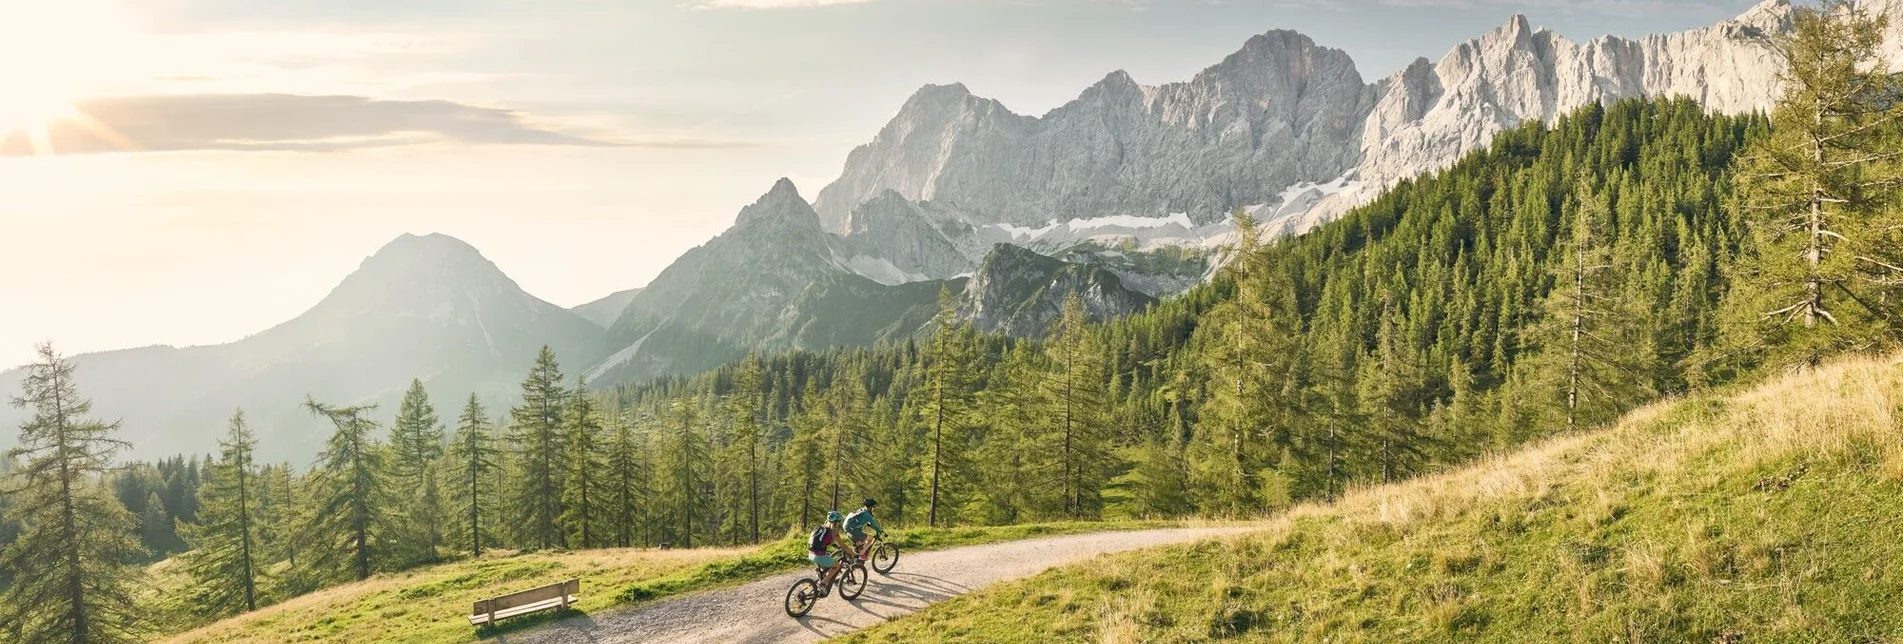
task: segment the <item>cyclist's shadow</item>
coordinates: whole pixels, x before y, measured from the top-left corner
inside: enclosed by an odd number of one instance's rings
[[[882,577],[874,576],[866,591],[856,603],[865,611],[865,604],[883,606],[904,610],[920,610],[932,604],[969,591],[969,587],[942,578],[915,573],[895,572]]]
[[[809,615],[796,619],[804,629],[813,633],[824,639],[838,636],[855,631],[858,628],[839,620]]]

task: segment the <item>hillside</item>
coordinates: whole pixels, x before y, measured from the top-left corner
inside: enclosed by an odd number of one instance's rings
[[[858,642],[977,641],[1409,641],[1889,641],[1903,635],[1903,617],[1892,609],[1902,600],[1903,520],[1894,508],[1903,480],[1903,360],[1853,358],[1737,393],[1704,395],[1656,404],[1633,413],[1610,429],[1557,439],[1418,481],[1353,491],[1336,503],[1297,506],[1263,533],[1207,544],[1114,556],[962,598],[847,639]]]
[[[282,324],[227,344],[183,348],[153,347],[74,356],[77,378],[101,418],[126,422],[121,438],[132,442],[132,458],[211,453],[233,409],[243,408],[260,432],[260,459],[265,462],[289,461],[302,465],[318,452],[328,428],[299,406],[309,396],[336,404],[379,404],[379,418],[395,415],[397,401],[413,379],[421,379],[438,401],[462,400],[473,392],[497,407],[516,393],[522,376],[542,346],[550,345],[562,356],[573,356],[602,330],[585,318],[530,295],[475,248],[448,235],[405,235],[381,247],[312,308]],[[0,406],[0,444],[10,443],[20,410]],[[0,373],[0,390],[17,393],[22,370]]]

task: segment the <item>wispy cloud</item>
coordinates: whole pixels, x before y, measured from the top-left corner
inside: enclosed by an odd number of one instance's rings
[[[543,126],[522,112],[440,100],[409,101],[381,100],[358,96],[310,96],[279,94],[188,94],[135,96],[91,99],[76,106],[91,123],[59,121],[50,128],[53,150],[62,153],[96,153],[132,149],[150,151],[208,150],[337,150],[446,142],[511,145],[697,145],[693,142],[618,142],[574,135]],[[0,155],[31,154],[31,147],[19,135],[0,142]],[[114,135],[101,136],[102,129]]]
[[[806,8],[865,3],[873,0],[700,0],[683,6],[694,9],[777,9]]]

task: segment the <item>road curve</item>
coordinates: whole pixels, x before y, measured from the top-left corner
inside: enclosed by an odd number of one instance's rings
[[[1034,575],[1052,567],[1082,561],[1102,554],[1234,534],[1256,529],[1251,527],[1209,527],[1106,532],[1049,537],[933,551],[904,553],[890,577],[873,573],[863,596],[849,603],[835,593],[821,600],[809,615],[798,620],[788,617],[781,608],[786,591],[795,580],[811,575],[811,570],[778,575],[733,588],[659,601],[636,608],[606,611],[569,618],[527,631],[498,636],[496,641],[526,644],[628,644],[649,642],[688,643],[808,643],[862,629],[993,583]]]

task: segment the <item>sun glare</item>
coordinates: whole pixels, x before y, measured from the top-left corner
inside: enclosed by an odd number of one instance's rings
[[[53,130],[67,125],[114,146],[127,147],[132,143],[82,112],[75,103],[110,71],[111,60],[130,32],[116,7],[95,0],[0,0],[0,148],[11,146],[22,137],[35,154],[54,154]]]

